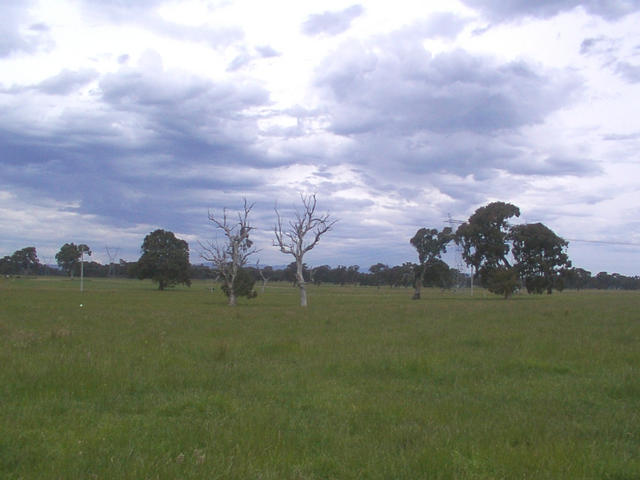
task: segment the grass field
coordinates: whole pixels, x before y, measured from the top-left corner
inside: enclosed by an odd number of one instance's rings
[[[640,479],[640,292],[566,292],[549,296],[517,296],[507,301],[495,296],[424,292],[422,301],[410,301],[410,290],[323,286],[310,289],[310,307],[304,310],[297,306],[297,290],[285,285],[268,285],[265,294],[230,309],[218,289],[212,294],[204,282],[159,293],[150,282],[85,279],[85,293],[79,293],[77,280],[39,278],[0,280],[0,478],[5,479],[420,479]]]

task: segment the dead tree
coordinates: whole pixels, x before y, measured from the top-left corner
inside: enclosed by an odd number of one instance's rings
[[[234,284],[239,270],[246,264],[249,257],[257,252],[248,236],[254,227],[250,226],[248,218],[254,204],[248,205],[245,198],[243,211],[237,213],[238,221],[233,223],[229,218],[226,207],[223,211],[222,219],[217,218],[209,211],[208,218],[219,229],[223,232],[226,238],[222,245],[217,241],[204,244],[200,243],[202,250],[201,257],[207,261],[212,262],[222,278],[228,294],[230,306],[236,306],[236,293],[234,289]]]
[[[320,215],[316,214],[316,195],[300,195],[303,206],[303,212],[296,211],[294,220],[288,221],[288,229],[283,229],[282,219],[276,206],[277,223],[274,228],[275,237],[274,246],[278,247],[282,253],[292,255],[296,262],[296,279],[300,293],[300,303],[303,308],[307,306],[306,284],[303,274],[303,256],[318,244],[321,236],[332,229],[337,220],[331,220],[328,213]],[[306,235],[310,235],[310,240],[305,242]]]
[[[261,291],[264,295],[266,284],[270,278],[270,276],[265,275],[264,270],[264,268],[260,266],[260,264],[259,259],[256,264],[256,268],[262,280],[262,284]]]

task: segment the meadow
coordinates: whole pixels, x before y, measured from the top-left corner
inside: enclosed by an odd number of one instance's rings
[[[85,292],[79,293],[79,282],[58,278],[0,279],[0,479],[600,479],[640,479],[640,292],[582,291],[540,296],[518,295],[508,300],[482,293],[425,291],[421,301],[412,301],[410,289],[324,286],[309,288],[309,308],[300,309],[296,290],[288,285],[270,285],[255,300],[240,299],[237,308],[229,308],[221,291],[205,281],[159,293],[150,281],[85,279]]]

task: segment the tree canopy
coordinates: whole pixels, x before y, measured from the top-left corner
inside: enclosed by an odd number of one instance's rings
[[[553,289],[563,289],[563,273],[572,266],[566,252],[567,242],[542,223],[516,225],[510,228],[509,239],[512,243],[512,253],[517,263],[517,269],[524,282],[529,293],[541,293],[545,291],[551,295]]]
[[[176,237],[173,232],[159,229],[152,232],[146,236],[141,248],[142,255],[138,261],[137,270],[138,278],[142,279],[149,278],[158,283],[159,291],[180,283],[190,286],[189,248],[187,242]]]
[[[70,277],[73,277],[75,271],[80,262],[80,260],[83,254],[91,255],[91,249],[85,244],[81,244],[77,245],[73,243],[65,243],[55,257],[58,264]]]
[[[498,284],[498,280],[490,277],[500,271],[499,278],[508,280],[511,289],[511,275],[506,274],[504,270],[512,268],[507,258],[510,248],[508,243],[509,227],[507,220],[513,217],[519,217],[520,211],[518,207],[512,204],[503,202],[493,202],[477,209],[467,222],[460,225],[456,231],[455,242],[462,246],[462,255],[466,263],[472,266],[475,271],[475,275],[480,277],[481,284],[493,291]],[[504,288],[500,287],[497,293],[504,294]]]
[[[41,266],[37,254],[35,247],[31,246],[16,251],[10,256],[6,256],[0,259],[0,273],[5,274],[31,274],[38,273]]]
[[[416,248],[418,254],[419,264],[416,270],[415,289],[413,299],[419,299],[421,294],[420,292],[425,280],[425,276],[428,270],[431,270],[430,275],[432,281],[440,277],[442,269],[441,260],[439,264],[438,262],[444,252],[445,254],[447,245],[453,238],[452,228],[446,227],[441,231],[434,229],[420,228],[409,242]]]

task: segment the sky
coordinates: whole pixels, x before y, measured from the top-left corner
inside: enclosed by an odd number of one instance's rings
[[[541,222],[569,241],[568,253],[575,266],[598,272],[640,275],[640,1],[512,0],[390,1],[208,0],[184,1],[143,0],[0,0],[0,256],[34,245],[42,262],[55,264],[54,256],[64,242],[85,243],[93,250],[93,260],[107,263],[110,255],[137,261],[144,236],[158,228],[170,230],[189,243],[192,263],[201,263],[199,242],[223,240],[207,217],[240,211],[244,199],[254,204],[250,219],[261,265],[282,265],[293,261],[273,247],[274,207],[287,219],[301,206],[300,195],[317,194],[318,210],[340,221],[305,258],[307,265],[360,265],[363,272],[377,262],[395,265],[418,259],[408,240],[422,227],[443,229],[448,219],[465,220],[478,208],[496,200],[513,203],[522,211],[514,223]],[[453,246],[446,259],[457,263]]]

